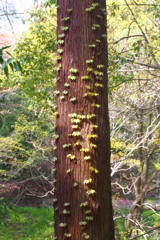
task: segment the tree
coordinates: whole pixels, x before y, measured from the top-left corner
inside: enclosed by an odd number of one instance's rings
[[[66,1],[58,0],[58,58],[57,89],[55,93],[57,95],[56,146],[55,151],[56,159],[54,172],[55,174],[55,196],[54,200],[55,210],[55,231],[58,239],[65,239],[69,238],[74,240],[87,239],[97,240],[102,239],[114,239],[114,229],[112,211],[110,177],[110,147],[109,130],[107,90],[107,53],[106,30],[106,4],[104,0],[93,3],[93,1],[65,0]]]
[[[52,145],[52,139],[54,132],[55,115],[53,88],[55,87],[55,83],[54,79],[56,71],[53,71],[56,65],[56,49],[55,45],[56,39],[56,8],[53,3],[52,6],[42,6],[31,11],[29,22],[31,23],[29,29],[21,37],[12,52],[5,40],[2,44],[3,46],[0,50],[0,63],[3,71],[0,72],[0,157],[0,173],[1,177],[0,186],[0,196],[5,193],[5,198],[7,197],[6,194],[7,184],[9,183],[17,186],[17,196],[13,199],[11,199],[12,203],[23,201],[25,195],[28,195],[34,199],[39,197],[39,203],[43,197],[51,197],[53,188],[51,174],[53,154]],[[37,184],[41,189],[35,187]],[[25,200],[29,197],[27,196]]]
[[[112,124],[111,125],[111,136],[115,138],[112,141],[112,162],[112,174],[113,179],[112,184],[114,188],[117,187],[120,194],[121,191],[121,198],[131,200],[129,212],[125,217],[123,213],[123,216],[126,220],[125,228],[129,240],[141,234],[145,234],[151,227],[151,221],[147,222],[147,214],[158,214],[158,209],[155,205],[147,201],[150,198],[157,196],[158,184],[156,184],[156,178],[158,175],[158,165],[159,160],[158,156],[159,148],[159,134],[158,130],[159,126],[159,117],[157,101],[158,95],[158,81],[145,83],[141,82],[134,82],[128,85],[124,84],[114,93],[114,101],[110,105],[111,114],[110,115]],[[119,212],[117,217],[119,218]]]
[[[145,234],[151,226],[151,219],[148,225],[144,217],[144,212],[150,214],[148,209],[153,209],[153,214],[157,214],[157,210],[154,205],[148,204],[147,199],[152,193],[155,197],[158,186],[154,183],[158,173],[158,155],[159,135],[158,131],[159,123],[159,88],[158,84],[159,80],[159,64],[160,58],[158,46],[159,38],[158,32],[159,22],[159,10],[158,1],[154,1],[154,4],[144,4],[140,8],[138,2],[142,3],[142,1],[125,0],[125,4],[121,4],[121,0],[116,2],[109,0],[108,3],[109,47],[110,51],[110,79],[109,83],[110,91],[110,107],[111,129],[111,136],[115,139],[112,141],[113,149],[113,153],[111,158],[112,165],[113,187],[120,189],[121,197],[132,200],[129,214],[124,217],[126,220],[126,230],[129,240],[140,234]],[[119,28],[117,28],[117,21],[119,21]]]
[[[51,196],[52,192],[51,170],[53,154],[51,143],[51,138],[53,135],[53,126],[50,126],[54,115],[49,114],[45,116],[41,115],[36,111],[30,109],[30,103],[28,98],[23,95],[19,89],[15,88],[16,89],[4,89],[0,91],[0,179],[0,197],[1,205],[6,205],[6,201],[9,197],[10,203],[14,204],[22,202],[25,195],[25,202],[30,197],[39,201],[40,202],[43,197]],[[8,186],[12,186],[10,190],[10,194],[8,194]],[[18,192],[14,190],[18,188]],[[14,198],[10,198],[14,196]]]

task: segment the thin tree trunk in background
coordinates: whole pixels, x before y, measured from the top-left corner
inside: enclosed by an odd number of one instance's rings
[[[77,240],[85,239],[94,240],[114,240],[114,229],[111,196],[110,169],[110,149],[109,126],[108,111],[107,88],[107,52],[106,29],[106,5],[105,0],[99,0],[98,3],[93,3],[93,0],[58,0],[58,54],[63,58],[58,60],[59,68],[57,76],[57,113],[56,131],[57,135],[56,146],[57,147],[56,154],[57,159],[55,174],[56,176],[54,206],[55,210],[55,234],[58,240],[68,239]]]

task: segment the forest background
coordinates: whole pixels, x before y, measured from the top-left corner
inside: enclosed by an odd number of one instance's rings
[[[137,0],[120,0],[116,1],[108,0],[107,5],[108,52],[109,60],[108,74],[109,78],[109,99],[111,146],[111,168],[114,214],[117,239],[157,239],[159,227],[159,190],[160,178],[159,171],[160,167],[159,154],[159,125],[160,109],[159,96],[160,58],[160,4],[158,0],[153,1]],[[54,179],[54,135],[56,110],[55,101],[56,92],[55,87],[56,83],[55,76],[57,70],[56,33],[56,2],[50,0],[33,8],[30,12],[28,28],[9,48],[10,40],[7,34],[1,34],[1,40],[0,59],[2,67],[0,78],[0,172],[1,180],[0,185],[1,201],[3,208],[10,205],[19,206],[40,206],[45,204],[49,205],[54,193],[53,183]],[[13,17],[17,16],[13,6],[7,9],[1,8],[0,18],[7,17],[11,25]]]

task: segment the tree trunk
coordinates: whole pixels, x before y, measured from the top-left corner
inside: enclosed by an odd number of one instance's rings
[[[114,232],[113,217],[111,197],[110,170],[110,150],[109,127],[108,111],[107,88],[107,52],[106,29],[106,7],[105,0],[99,0],[98,3],[93,3],[93,0],[58,0],[58,50],[59,56],[58,61],[59,67],[57,77],[57,104],[56,139],[56,155],[57,159],[55,173],[56,177],[54,205],[55,211],[55,234],[58,240],[68,239],[77,240],[85,239],[94,240],[114,240]]]

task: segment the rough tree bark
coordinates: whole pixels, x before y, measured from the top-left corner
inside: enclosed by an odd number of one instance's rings
[[[58,56],[57,93],[56,150],[56,162],[55,177],[56,175],[54,204],[55,212],[55,234],[58,240],[68,239],[77,240],[85,239],[96,240],[114,240],[114,231],[110,179],[110,150],[109,127],[108,111],[107,88],[107,52],[106,29],[106,5],[105,0],[99,0],[97,3],[92,0],[58,0]]]

